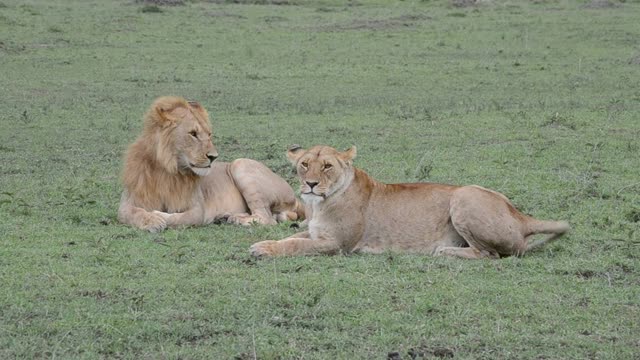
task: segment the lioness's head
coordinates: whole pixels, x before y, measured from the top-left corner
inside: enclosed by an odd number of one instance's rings
[[[156,147],[156,158],[171,173],[180,172],[184,174],[195,174],[203,177],[209,172],[212,162],[218,157],[218,153],[211,140],[212,132],[207,111],[200,104],[177,97],[161,97],[156,99],[145,116],[145,135],[154,139],[153,143]]]
[[[298,176],[301,182],[301,197],[306,202],[320,202],[348,186],[353,178],[353,160],[356,155],[356,147],[354,146],[344,152],[340,152],[331,147],[318,145],[306,150],[297,145],[294,145],[289,148],[287,155],[289,159],[296,167]]]

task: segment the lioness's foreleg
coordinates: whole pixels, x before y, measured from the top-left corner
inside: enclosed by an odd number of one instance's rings
[[[284,239],[277,241],[269,240],[263,241],[253,244],[250,248],[251,255],[255,257],[278,256],[317,255],[325,254],[329,255],[338,253],[340,250],[340,246],[337,241],[325,239],[311,239],[309,232],[305,231]]]

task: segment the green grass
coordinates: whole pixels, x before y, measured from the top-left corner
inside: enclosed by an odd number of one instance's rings
[[[637,359],[640,355],[640,66],[640,2],[588,3],[574,0],[484,1],[466,7],[443,1],[186,1],[170,7],[171,1],[1,1],[0,11],[0,358],[81,358],[350,359],[383,359],[395,351],[402,359],[450,356],[461,359]],[[207,226],[150,234],[117,224],[115,216],[121,189],[119,182],[122,152],[141,129],[141,116],[155,97],[172,94],[200,101],[210,112],[221,161],[247,156],[264,162],[296,187],[293,172],[284,155],[288,144],[358,146],[357,165],[382,182],[428,181],[486,186],[507,194],[520,209],[539,218],[568,220],[575,229],[570,235],[534,254],[495,261],[471,261],[404,255],[315,257],[253,261],[246,250],[254,242],[292,235],[287,223],[274,227]]]

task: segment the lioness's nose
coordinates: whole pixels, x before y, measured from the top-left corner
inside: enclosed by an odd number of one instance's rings
[[[317,185],[318,185],[318,182],[312,181],[305,181],[308,186],[312,189]]]
[[[213,155],[215,154],[207,154],[208,159],[209,159],[211,163],[212,162],[217,159],[218,155],[217,154]]]

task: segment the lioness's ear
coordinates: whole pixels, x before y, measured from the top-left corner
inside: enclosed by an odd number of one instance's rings
[[[356,146],[352,146],[351,148],[341,153],[340,154],[343,160],[349,163],[351,163],[354,158],[356,157],[357,151]]]
[[[300,145],[295,144],[290,146],[287,152],[287,156],[291,163],[295,165],[297,164],[297,162],[302,155],[307,151],[300,146]]]

